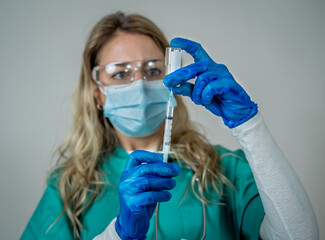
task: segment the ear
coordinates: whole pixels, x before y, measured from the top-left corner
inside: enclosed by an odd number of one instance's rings
[[[92,82],[92,86],[95,100],[97,105],[102,106],[104,105],[106,99],[104,94],[100,91],[98,86],[97,86],[95,82]]]

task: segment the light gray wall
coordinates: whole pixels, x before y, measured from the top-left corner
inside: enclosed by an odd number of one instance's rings
[[[201,43],[216,61],[226,64],[233,74],[258,104],[268,126],[306,188],[317,216],[322,238],[325,238],[325,195],[324,191],[325,147],[324,81],[325,57],[325,6],[324,1],[305,1],[301,0],[275,1],[196,1],[192,0],[176,1],[127,0],[119,1],[108,0],[50,1],[38,0],[20,1],[0,0],[0,107],[1,111],[0,130],[0,155],[1,159],[0,176],[1,191],[0,218],[0,231],[1,239],[18,239],[36,206],[45,187],[45,179],[50,157],[63,136],[71,120],[71,94],[78,79],[82,52],[86,37],[93,25],[104,15],[120,10],[144,14],[158,24],[170,39],[176,36],[186,37]],[[187,101],[192,118],[203,125],[212,143],[220,143],[231,149],[239,147],[222,121],[205,110]]]

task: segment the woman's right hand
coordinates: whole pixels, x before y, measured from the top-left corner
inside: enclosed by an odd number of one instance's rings
[[[115,227],[118,234],[122,239],[145,239],[149,226],[149,222],[158,202],[162,202],[170,200],[171,196],[170,192],[166,191],[175,188],[176,182],[171,178],[180,174],[180,168],[178,165],[171,163],[163,163],[162,156],[155,153],[139,150],[131,153],[122,174],[119,186],[119,191],[120,207],[119,214],[116,221]]]

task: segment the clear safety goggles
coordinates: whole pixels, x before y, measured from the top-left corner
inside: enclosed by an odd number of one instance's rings
[[[103,65],[99,65],[94,67],[92,71],[92,77],[95,82],[100,86],[101,85],[108,86],[122,84],[129,84],[133,82],[135,78],[135,75],[138,71],[142,75],[141,79],[147,80],[147,81],[160,80],[164,78],[165,73],[165,69],[164,58],[152,59],[140,61],[122,62],[116,62]]]

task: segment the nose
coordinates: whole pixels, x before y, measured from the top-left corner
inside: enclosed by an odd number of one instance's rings
[[[140,80],[140,79],[144,79],[144,77],[142,73],[140,72],[142,71],[137,70],[137,72],[136,70],[133,78],[133,81]]]

